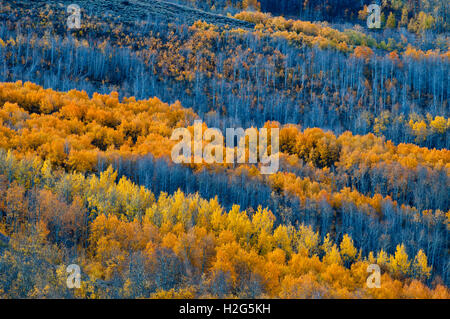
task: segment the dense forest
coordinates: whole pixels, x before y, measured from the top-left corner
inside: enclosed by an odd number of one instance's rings
[[[265,19],[266,27],[260,22],[253,33],[239,29],[224,31],[212,25],[199,22],[189,27],[147,20],[141,27],[121,25],[109,31],[111,26],[98,18],[88,22],[85,28],[67,37],[61,37],[64,20],[48,22],[53,9],[49,7],[46,12],[41,12],[44,27],[40,27],[34,22],[20,20],[0,29],[0,55],[3,61],[0,76],[5,81],[29,81],[64,91],[74,88],[85,90],[89,94],[116,91],[122,96],[134,96],[138,99],[156,96],[169,103],[179,100],[184,107],[192,108],[211,126],[222,128],[232,126],[261,126],[268,121],[299,124],[303,127],[318,127],[332,130],[339,134],[348,130],[356,134],[374,133],[398,143],[411,143],[434,148],[448,148],[448,92],[449,62],[447,53],[441,53],[440,49],[424,51],[427,45],[423,44],[423,49],[390,39],[379,43],[372,37],[355,30],[340,31],[306,22],[286,22],[282,18],[276,20],[249,13],[238,14],[236,18],[251,20]],[[273,30],[272,24],[279,24],[278,31]],[[65,17],[63,12],[57,16]]]
[[[450,158],[448,3],[444,1],[382,1],[382,29],[366,29],[366,3],[361,1],[339,1],[340,11],[335,1],[136,1],[133,6],[125,1],[79,2],[82,12],[81,28],[67,30],[67,0],[59,4],[20,0],[2,2],[0,13],[0,298],[449,298]],[[192,132],[195,119],[203,120],[202,133],[209,128],[252,127],[279,128],[280,168],[275,174],[262,175],[257,164],[175,164],[170,156],[176,142],[170,138],[175,129],[186,128]],[[68,289],[66,265],[77,264],[82,268],[81,289]],[[381,289],[366,287],[368,265],[377,263],[382,269]]]

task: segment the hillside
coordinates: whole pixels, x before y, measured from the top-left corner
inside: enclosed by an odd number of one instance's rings
[[[86,14],[117,19],[124,23],[134,23],[138,21],[147,19],[149,15],[154,19],[171,23],[184,23],[190,25],[199,20],[222,27],[252,29],[254,24],[242,21],[218,14],[207,12],[179,4],[156,0],[103,0],[97,1],[81,0],[76,2]],[[8,1],[8,6],[15,7],[27,10],[38,10],[45,6],[57,8],[62,5],[67,6],[75,2],[68,0],[63,0],[55,2],[51,2],[43,0],[30,1],[22,0]]]
[[[366,29],[366,8],[358,1],[342,1],[343,13],[330,10],[337,0],[268,2],[263,0],[77,1],[81,8],[80,25],[69,28],[67,7],[72,1],[57,2],[13,0],[1,2],[0,22],[0,298],[242,298],[423,298],[449,298],[450,166],[450,57],[448,27],[440,1],[383,1],[380,29]],[[79,288],[67,286],[67,265],[77,265],[81,271]],[[380,283],[376,288],[368,284],[368,269],[380,269]]]

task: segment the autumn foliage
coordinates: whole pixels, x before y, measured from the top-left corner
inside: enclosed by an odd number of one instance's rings
[[[366,29],[367,7],[340,0],[308,1],[233,0],[121,1],[105,13],[103,1],[83,1],[81,28],[67,30],[66,4],[11,0],[0,8],[0,298],[423,298],[450,299],[450,279],[448,239],[450,228],[450,122],[448,109],[450,57],[447,19],[442,1],[382,1],[381,30]],[[171,137],[175,129],[185,128],[193,134],[195,120],[202,120],[202,134],[209,128],[269,128],[269,135],[279,130],[279,169],[271,175],[261,174],[260,164],[195,162],[177,164],[170,155],[176,142]],[[66,266],[73,263],[81,267],[81,289],[68,289]],[[381,289],[367,287],[368,267],[375,264],[381,268]],[[211,143],[204,138],[201,147],[204,152]],[[251,142],[245,141],[247,157]]]

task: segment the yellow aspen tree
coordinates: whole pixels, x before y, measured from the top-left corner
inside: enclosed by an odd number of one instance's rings
[[[355,260],[357,254],[357,250],[354,246],[353,241],[348,235],[349,234],[345,234],[342,241],[340,245],[340,251],[343,261],[347,267],[348,266]]]
[[[376,262],[380,267],[387,266],[389,259],[389,258],[386,252],[382,249],[378,252]]]
[[[290,231],[287,226],[283,225],[279,225],[274,232],[273,237],[276,247],[280,248],[287,252],[289,256],[292,252],[292,247],[291,242]]]
[[[411,261],[410,261],[405,248],[404,244],[400,244],[402,245],[397,245],[396,251],[394,256],[390,256],[390,265],[391,271],[395,274],[404,276],[409,274],[410,270]]]
[[[323,260],[326,264],[333,265],[333,264],[342,265],[343,263],[338,247],[334,244],[324,257]]]
[[[413,266],[413,270],[415,277],[424,280],[422,279],[427,279],[430,277],[431,273],[432,267],[428,265],[427,257],[423,250],[421,250],[423,249],[419,250],[414,260]]]
[[[387,28],[391,28],[392,29],[396,27],[396,20],[394,15],[391,11],[387,19],[386,26]]]
[[[331,249],[333,245],[333,242],[331,238],[329,233],[328,232],[325,238],[324,237],[323,243],[320,247],[321,251],[325,254],[327,254]]]
[[[307,227],[301,224],[297,233],[297,246],[299,254],[304,254],[310,256],[314,255],[318,252],[319,244],[319,234],[313,231],[311,226]]]

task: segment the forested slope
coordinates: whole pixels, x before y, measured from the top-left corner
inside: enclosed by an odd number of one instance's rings
[[[166,22],[167,23],[184,23],[189,25],[199,20],[214,24],[221,27],[248,28],[253,28],[253,24],[240,21],[224,15],[209,12],[178,4],[165,1],[155,0],[103,0],[97,1],[81,0],[76,2],[86,13],[119,21],[123,23],[132,24],[149,18]],[[64,8],[73,3],[69,0],[64,0],[60,1],[56,4],[43,0],[30,1],[24,0],[13,0],[8,6],[20,8],[22,10],[40,10],[44,7],[59,8]]]
[[[52,171],[48,162],[24,160],[18,162],[11,154],[0,153],[0,187],[6,223],[0,225],[14,234],[7,248],[0,256],[0,283],[2,288],[0,296],[7,298],[74,298],[127,298],[146,297],[157,298],[230,297],[250,298],[261,297],[304,298],[449,298],[449,291],[439,283],[433,290],[420,282],[430,275],[431,268],[422,249],[415,258],[409,258],[403,245],[398,245],[394,254],[389,256],[383,250],[363,259],[346,233],[339,245],[328,236],[321,240],[318,233],[303,224],[297,227],[281,225],[274,227],[275,218],[270,211],[259,208],[249,216],[237,206],[226,212],[215,200],[206,201],[197,195],[189,196],[177,191],[172,197],[162,192],[157,201],[151,192],[123,178],[116,182],[117,174],[110,169],[97,176],[85,177],[81,174]],[[65,264],[75,262],[83,267],[81,289],[71,290],[65,286]],[[377,262],[385,272],[382,277],[383,285],[381,289],[369,289],[364,286],[367,265]],[[418,279],[404,281],[405,276],[412,276]]]
[[[119,102],[117,93],[102,96],[97,94],[91,99],[83,92],[60,93],[28,83],[2,84],[0,100],[3,104],[1,115],[1,147],[24,157],[37,156],[47,160],[46,167],[62,167],[69,171],[88,172],[101,172],[111,164],[120,174],[148,187],[156,193],[165,192],[174,193],[178,188],[190,193],[199,192],[203,197],[216,199],[231,209],[235,203],[253,212],[260,206],[269,207],[275,217],[274,223],[279,226],[305,224],[317,230],[317,237],[338,241],[348,234],[353,237],[359,255],[357,260],[370,257],[375,249],[382,257],[385,251],[393,253],[400,244],[408,254],[422,253],[430,258],[434,276],[448,277],[446,265],[448,258],[447,246],[448,202],[450,153],[446,150],[434,151],[412,145],[394,146],[371,134],[364,136],[353,136],[348,133],[338,137],[318,129],[308,129],[303,132],[292,126],[282,128],[280,134],[283,167],[281,172],[264,177],[254,168],[246,166],[215,166],[200,164],[185,168],[173,164],[168,157],[174,142],[169,139],[173,128],[191,125],[197,115],[177,104],[170,106],[156,99],[137,101],[132,98]],[[100,212],[108,215],[114,211],[121,216],[135,217],[142,214],[128,208],[114,207],[109,204],[102,209],[94,208],[95,215]],[[416,276],[408,266],[398,276]],[[16,212],[6,209],[6,220],[15,219]],[[33,189],[34,183],[27,182],[28,188]],[[11,171],[5,176],[16,176]],[[280,126],[276,122],[267,126]]]
[[[353,24],[364,7],[336,17],[313,0],[297,15],[275,16],[293,5],[287,1],[285,7],[269,6],[265,1],[177,1],[129,1],[78,1],[83,13],[81,29],[66,30],[68,2],[4,1],[0,11],[0,214],[0,297],[11,298],[174,298],[251,297],[292,298],[449,298],[450,153],[449,148],[450,123],[448,101],[450,63],[445,21],[426,5],[413,12],[409,3],[388,2],[382,7],[396,15],[407,7],[409,27],[402,24],[372,32],[359,26],[325,23],[342,19]],[[280,129],[280,171],[263,176],[255,164],[174,164],[169,155],[176,142],[169,138],[177,127],[193,130],[193,121],[202,118],[204,131],[209,127],[263,127]],[[68,290],[65,284],[65,264],[78,263],[82,269],[82,290]],[[381,289],[366,288],[367,265],[378,263],[383,272]]]
[[[220,30],[213,25],[199,22],[189,27],[184,24],[166,24],[151,16],[141,25],[126,25],[94,16],[85,16],[83,27],[66,38],[65,11],[57,7],[48,6],[39,11],[25,11],[33,18],[5,24],[0,31],[3,66],[0,75],[4,81],[30,81],[59,90],[82,89],[91,94],[95,92],[106,93],[115,90],[122,96],[134,96],[139,99],[156,96],[170,103],[180,100],[183,106],[193,108],[211,126],[223,128],[229,126],[261,126],[267,121],[300,124],[305,127],[319,127],[332,130],[339,134],[347,130],[357,134],[374,133],[398,143],[407,142],[429,147],[448,148],[448,122],[449,56],[438,48],[426,52],[405,42],[385,44],[355,30],[342,32],[308,23],[269,19],[262,15],[265,24],[251,32],[240,29]],[[238,14],[239,19],[254,20],[255,14]],[[2,13],[3,16],[17,16],[21,10],[16,13]]]

